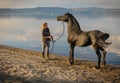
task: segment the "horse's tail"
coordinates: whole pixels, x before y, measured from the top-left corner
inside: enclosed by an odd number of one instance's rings
[[[107,42],[101,39],[96,43],[101,47],[104,47],[105,48],[112,44],[112,42]]]
[[[107,47],[113,43],[111,42],[106,42],[106,40],[111,36],[107,33],[104,33],[99,36],[99,40],[98,40],[97,44],[102,47]]]

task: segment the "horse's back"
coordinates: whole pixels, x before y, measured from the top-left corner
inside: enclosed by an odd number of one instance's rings
[[[107,33],[105,33],[101,31],[97,30],[92,30],[94,31],[89,31],[89,33],[90,37],[94,39],[94,38],[97,39],[101,39],[105,41],[105,40],[109,38],[110,35]]]
[[[78,46],[82,47],[91,45],[91,40],[89,34],[89,32],[84,32],[80,33],[77,39],[76,44]]]

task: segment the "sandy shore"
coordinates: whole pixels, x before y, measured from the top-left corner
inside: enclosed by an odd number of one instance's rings
[[[42,59],[42,57],[41,53],[33,51],[16,48],[8,46],[0,45],[0,83],[120,83],[120,66],[107,65],[104,67],[103,65],[101,69],[95,69],[94,67],[96,63],[84,60],[76,59],[74,65],[69,65],[68,62],[68,57],[55,55],[51,54],[50,57],[52,59],[46,60]]]

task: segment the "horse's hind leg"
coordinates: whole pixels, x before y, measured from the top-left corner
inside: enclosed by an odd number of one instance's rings
[[[72,43],[70,43],[70,50],[69,61],[71,65],[74,64],[74,48],[76,46]]]
[[[93,47],[98,57],[98,66],[95,68],[99,69],[100,67],[101,59],[101,55],[100,50],[98,45],[93,45]]]
[[[101,50],[103,55],[102,60],[102,64],[105,65],[106,65],[106,53],[107,53],[103,47],[100,47],[100,51]]]

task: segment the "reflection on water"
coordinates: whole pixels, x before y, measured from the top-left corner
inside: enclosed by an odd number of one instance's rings
[[[41,24],[44,22],[48,22],[48,23],[51,33],[56,40],[62,33],[63,31],[63,26],[61,22],[57,22],[55,18],[51,19],[38,19],[34,18],[16,17],[3,17],[1,18],[0,19],[0,44],[8,45],[17,47],[29,49],[39,51],[41,51]],[[83,18],[77,17],[77,19],[79,22],[82,29],[83,30],[87,31],[90,30],[96,30],[94,29],[100,30],[104,32],[110,33],[111,37],[110,39],[109,37],[109,41],[112,41],[112,45],[107,48],[108,53],[107,56],[107,62],[111,64],[115,64],[120,65],[120,32],[119,28],[120,24],[120,16],[119,18],[113,17],[95,18]],[[63,37],[55,43],[54,49],[52,52],[52,53],[62,55],[69,55],[69,45],[67,42],[67,32],[65,29],[65,33]],[[97,60],[97,55],[96,57],[95,53],[91,47],[91,46],[89,47],[76,47],[75,50],[75,57],[81,58],[85,59],[95,61]],[[51,42],[51,46],[52,48],[52,44]],[[66,23],[65,26],[66,28]]]

